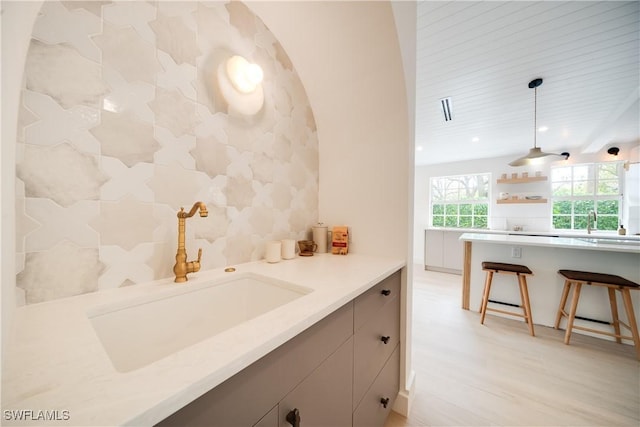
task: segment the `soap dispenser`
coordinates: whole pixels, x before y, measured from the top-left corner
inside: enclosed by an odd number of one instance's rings
[[[626,235],[626,230],[622,224],[621,224],[619,229],[618,230],[618,235]]]

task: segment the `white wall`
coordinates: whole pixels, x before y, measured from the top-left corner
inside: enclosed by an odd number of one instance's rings
[[[2,136],[0,170],[0,177],[2,189],[0,205],[1,216],[0,231],[1,248],[0,253],[1,262],[2,334],[2,361],[7,360],[4,356],[6,345],[10,337],[11,320],[15,307],[15,171],[15,146],[17,126],[18,108],[24,63],[33,24],[41,4],[40,0],[31,2],[1,2],[1,28],[2,40],[1,44],[2,60]]]
[[[627,215],[623,224],[627,230],[627,234],[640,234],[640,164],[638,163],[640,160],[640,145],[637,145],[630,153],[631,162],[627,165],[628,169],[625,174],[626,178],[626,185],[625,204],[627,208]]]
[[[407,97],[409,128],[409,141],[415,141],[415,114],[416,58],[417,6],[415,2],[400,2],[396,1],[392,4],[403,61]],[[403,313],[401,321],[401,334],[404,338],[401,356],[401,377],[405,381],[402,385],[403,389],[400,394],[401,398],[397,399],[393,409],[397,412],[405,415],[409,413],[414,396],[415,380],[415,373],[413,369],[412,339],[413,335],[412,323],[413,315],[413,263],[407,262],[406,275],[403,282],[404,290],[402,297],[402,303]],[[407,170],[412,172],[407,174],[407,191],[409,195],[408,214],[408,225],[414,224],[413,194],[414,180],[413,174],[415,152],[411,144],[407,158]],[[413,248],[413,236],[411,232],[407,244],[407,260],[411,260]]]
[[[411,199],[413,139],[411,135],[413,111],[408,112],[404,70],[391,5],[387,2],[253,2],[247,4],[263,21],[281,43],[295,66],[307,92],[317,122],[320,160],[319,220],[329,225],[348,225],[352,229],[352,252],[397,257],[410,261]],[[402,389],[400,413],[408,409],[410,397],[407,391],[411,386],[410,329],[405,328],[411,312],[403,312],[405,324]],[[405,22],[416,17],[408,7],[397,17]],[[411,294],[411,279],[405,275],[403,279],[404,294]],[[416,85],[412,80],[406,88],[411,92]],[[404,34],[404,42],[412,38]]]
[[[571,164],[602,161],[622,161],[627,160],[638,162],[638,144],[620,145],[621,151],[618,157],[613,157],[605,152],[588,155],[573,155],[566,161],[553,162],[537,167],[511,167],[507,165],[514,157],[502,157],[442,164],[417,166],[415,170],[414,215],[414,231],[413,258],[415,263],[422,264],[424,259],[424,230],[429,226],[429,181],[431,177],[481,173],[492,173],[491,188],[492,199],[497,199],[499,192],[519,193],[523,195],[541,195],[548,198],[550,194],[549,181],[529,184],[497,184],[496,180],[504,173],[509,174],[527,172],[532,176],[537,170],[548,176],[551,166],[567,163]],[[515,225],[523,225],[526,231],[551,231],[551,204],[508,204],[498,205],[493,201],[490,206],[489,228],[500,230],[511,229]],[[637,216],[633,217],[633,212],[638,212],[638,196],[630,197],[626,195],[623,210],[623,223],[629,230],[629,234],[640,232]],[[625,173],[627,191],[637,194],[638,185],[632,169],[631,173]],[[632,223],[628,223],[631,216]]]
[[[316,118],[320,148],[320,221],[330,225],[349,225],[352,231],[352,248],[354,252],[381,255],[406,255],[408,194],[407,189],[407,162],[410,147],[406,97],[402,64],[390,2],[256,2],[248,4],[266,24],[285,48],[303,81]]]

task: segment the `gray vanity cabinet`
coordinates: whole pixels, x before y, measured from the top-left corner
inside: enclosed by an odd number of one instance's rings
[[[255,424],[251,427],[278,427],[278,412],[279,406],[277,405],[271,410],[261,419]]]
[[[306,427],[350,427],[352,423],[352,407],[351,396],[352,392],[353,354],[353,339],[351,338],[294,389],[279,403],[279,427],[292,427],[292,423],[287,421],[287,415],[296,408],[299,412],[300,425]]]
[[[383,426],[387,418],[392,407],[399,389],[400,347],[396,346],[395,350],[355,410],[353,414],[353,427],[362,427]],[[385,407],[381,402],[386,399],[389,399]]]
[[[174,426],[178,427],[205,426],[213,427],[252,426],[259,422],[262,427],[268,425],[268,418],[263,419],[278,403],[316,370],[339,348],[344,344],[352,341],[353,329],[353,304],[349,303],[344,306],[235,375],[162,421],[157,426]],[[346,347],[352,357],[352,343]],[[328,381],[325,387],[334,387]],[[349,397],[349,406],[351,409],[351,402]]]
[[[156,426],[197,426],[290,427],[295,424],[287,421],[289,413],[297,409],[301,427],[382,426],[388,414],[399,389],[399,365],[400,273],[397,272],[314,325],[159,423]]]
[[[354,300],[354,364],[353,397],[354,413],[353,426],[382,426],[390,411],[399,390],[400,297],[400,273],[397,272]]]

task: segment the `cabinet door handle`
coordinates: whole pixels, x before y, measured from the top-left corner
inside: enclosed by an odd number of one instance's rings
[[[387,408],[387,406],[389,402],[390,399],[388,398],[382,398],[381,397],[380,402],[383,406],[385,408]]]
[[[299,409],[295,408],[286,415],[286,421],[292,425],[294,427],[300,427],[300,423],[301,419],[299,413]]]
[[[384,344],[388,344],[389,340],[390,340],[390,336],[382,336],[380,339]]]
[[[389,296],[391,294],[391,290],[385,289],[381,291],[381,294],[385,296]]]

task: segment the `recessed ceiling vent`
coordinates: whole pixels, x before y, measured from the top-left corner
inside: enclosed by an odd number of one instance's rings
[[[444,117],[445,122],[453,120],[452,119],[452,98],[450,97],[446,97],[448,98],[444,98],[440,99],[440,107]]]

